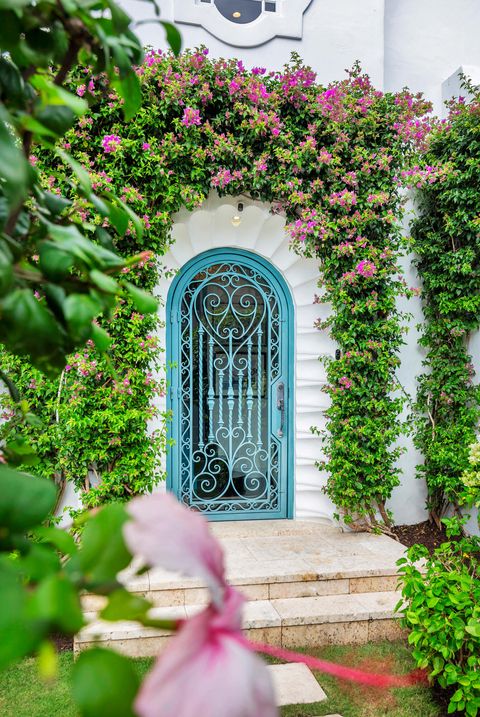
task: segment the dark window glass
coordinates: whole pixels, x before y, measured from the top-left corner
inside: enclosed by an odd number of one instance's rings
[[[247,24],[258,18],[262,12],[262,0],[214,0],[217,8],[224,17],[233,22],[239,24]],[[270,5],[274,5],[274,3],[267,3]]]

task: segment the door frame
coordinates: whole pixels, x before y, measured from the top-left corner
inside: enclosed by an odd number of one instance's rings
[[[294,476],[295,466],[295,432],[294,413],[295,397],[294,387],[295,367],[295,317],[293,300],[289,287],[278,269],[257,252],[227,247],[202,252],[183,265],[173,280],[168,292],[166,308],[167,410],[170,416],[167,445],[167,489],[178,497],[180,492],[179,448],[180,418],[178,409],[180,400],[179,367],[174,361],[180,357],[179,307],[186,286],[194,275],[204,267],[222,261],[238,262],[256,269],[260,268],[276,290],[281,308],[282,318],[281,342],[285,352],[286,369],[285,382],[287,402],[286,421],[288,429],[279,469],[280,495],[280,510],[274,513],[267,511],[246,511],[242,513],[204,514],[211,521],[240,520],[293,519],[295,484]]]

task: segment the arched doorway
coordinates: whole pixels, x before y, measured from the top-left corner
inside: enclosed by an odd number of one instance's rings
[[[169,291],[167,305],[167,359],[170,385],[168,407],[172,411],[171,436],[174,445],[169,449],[167,466],[168,486],[182,502],[214,519],[223,520],[282,518],[291,517],[293,505],[293,361],[294,326],[293,305],[288,288],[278,271],[268,262],[254,253],[235,249],[222,249],[204,252],[190,261],[180,270]]]

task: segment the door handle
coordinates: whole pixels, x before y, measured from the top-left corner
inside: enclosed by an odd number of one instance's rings
[[[285,387],[283,381],[277,385],[276,402],[277,400],[277,408],[280,412],[280,426],[277,432],[278,437],[284,437],[285,411]]]

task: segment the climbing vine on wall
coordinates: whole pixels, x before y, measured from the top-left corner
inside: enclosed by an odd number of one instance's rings
[[[128,300],[122,300],[107,328],[114,343],[109,357],[99,353],[90,340],[82,350],[71,356],[60,378],[56,380],[48,380],[44,374],[31,368],[24,360],[6,354],[2,355],[2,363],[14,377],[21,396],[35,408],[37,420],[33,425],[17,425],[17,417],[7,396],[3,396],[4,411],[2,433],[12,441],[19,430],[38,454],[33,469],[53,479],[62,489],[68,480],[73,482],[82,495],[83,504],[91,507],[111,499],[127,499],[133,495],[149,491],[162,475],[157,454],[165,451],[165,423],[156,406],[157,397],[165,391],[164,373],[158,370],[162,355],[155,333],[155,320],[134,310]]]
[[[418,256],[417,266],[423,285],[422,295],[425,320],[421,342],[426,348],[425,373],[420,376],[416,410],[416,443],[426,459],[418,470],[427,482],[431,510],[436,517],[441,516],[449,502],[457,503],[457,497],[462,488],[461,475],[468,468],[470,444],[474,443],[480,414],[480,389],[475,383],[470,344],[472,333],[480,327],[480,96],[477,92],[469,103],[462,101],[451,106],[449,120],[441,123],[431,135],[428,148],[421,166],[410,171],[409,175],[413,185],[418,188],[420,215],[412,225],[413,248]]]
[[[330,331],[341,351],[339,360],[327,362],[328,391],[332,400],[324,436],[326,460],[318,465],[329,473],[327,492],[349,521],[359,516],[375,527],[379,511],[388,524],[385,502],[398,482],[396,441],[400,431],[401,399],[395,395],[399,347],[403,340],[402,317],[395,302],[400,293],[409,293],[396,264],[403,245],[397,223],[402,213],[401,170],[430,127],[422,116],[430,109],[423,99],[405,91],[395,95],[378,92],[358,67],[327,88],[318,85],[315,74],[295,57],[282,71],[269,73],[261,68],[246,70],[238,60],[209,59],[206,48],[175,57],[151,51],[139,71],[144,97],[142,108],[131,122],[123,124],[119,100],[101,81],[86,74],[80,90],[90,101],[91,111],[68,136],[68,147],[101,187],[113,187],[144,220],[146,230],[141,247],[132,239],[127,251],[147,249],[161,255],[169,244],[172,215],[184,205],[191,210],[200,205],[214,188],[221,194],[245,195],[271,203],[272,211],[284,213],[293,250],[319,260],[321,279],[317,300],[331,305],[330,318],[317,328]],[[41,158],[52,190],[71,181],[51,158]],[[103,220],[88,203],[77,208],[94,226]],[[106,442],[102,444],[106,461],[111,450]],[[86,376],[84,393],[92,387],[91,378]],[[114,484],[103,495],[115,495]],[[131,321],[126,317],[124,332]]]

